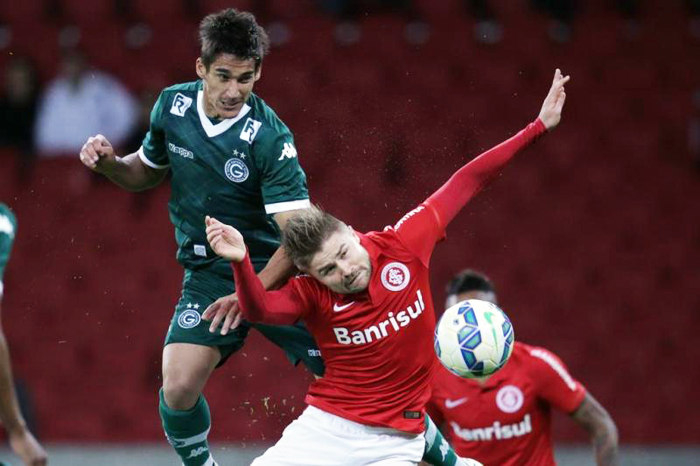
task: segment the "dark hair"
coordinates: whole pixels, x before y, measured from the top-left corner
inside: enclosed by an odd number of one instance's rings
[[[343,222],[313,204],[310,208],[302,210],[296,215],[288,220],[282,232],[282,243],[287,254],[297,267],[304,269],[308,267],[313,255],[320,251],[323,244],[328,237],[345,226]]]
[[[465,269],[460,272],[451,279],[446,288],[446,292],[448,296],[455,295],[472,291],[492,292],[495,296],[496,292],[494,285],[486,275],[471,269]]]
[[[200,53],[201,59],[207,70],[219,55],[223,53],[233,55],[242,60],[254,59],[256,71],[258,69],[269,49],[269,40],[266,32],[256,21],[255,17],[251,13],[238,11],[232,8],[228,8],[218,12],[207,15],[201,22],[199,27]]]

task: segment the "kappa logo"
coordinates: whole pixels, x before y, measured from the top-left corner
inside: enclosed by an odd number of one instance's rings
[[[192,105],[193,99],[184,95],[180,93],[177,93],[173,101],[170,111],[170,113],[180,117],[184,117],[184,115],[188,108]]]
[[[410,273],[408,269],[404,264],[397,262],[393,262],[386,265],[382,270],[380,277],[381,277],[381,281],[385,288],[391,291],[400,291],[407,287],[410,280]]]
[[[349,303],[341,306],[338,305],[338,303],[334,303],[333,310],[335,312],[340,312],[346,309],[354,304],[354,301],[353,301]]]
[[[506,413],[513,413],[519,410],[523,406],[524,400],[523,392],[517,387],[513,385],[506,385],[499,390],[496,396],[496,404],[500,410]]]
[[[285,157],[291,159],[297,157],[297,152],[295,148],[291,143],[287,142],[285,142],[283,148],[283,150],[280,157],[279,157],[278,161],[282,161]]]
[[[249,170],[245,163],[241,159],[237,158],[230,158],[226,163],[224,169],[226,177],[230,180],[234,182],[239,183],[244,182],[248,178],[249,174]]]
[[[447,399],[445,401],[445,407],[448,409],[452,409],[465,403],[468,399],[467,397],[462,397],[464,398],[456,399],[457,400]]]
[[[449,445],[443,437],[441,444],[439,448],[442,455],[442,460],[444,461],[448,452],[449,452]]]
[[[251,145],[259,130],[262,125],[262,122],[255,120],[251,118],[248,118],[245,123],[243,129],[240,134],[240,138]]]
[[[193,152],[187,149],[177,146],[172,143],[168,143],[168,148],[172,153],[177,154],[184,158],[193,159],[194,159]]]

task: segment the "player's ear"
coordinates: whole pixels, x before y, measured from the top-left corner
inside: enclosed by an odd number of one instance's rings
[[[262,66],[262,61],[258,66],[254,76],[254,81],[258,81],[259,80],[261,76]]]
[[[201,58],[202,57],[198,57],[196,61],[196,72],[199,77],[199,78],[203,79],[205,77],[206,73],[206,67],[202,61]]]

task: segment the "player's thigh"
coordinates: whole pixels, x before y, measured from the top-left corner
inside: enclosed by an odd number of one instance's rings
[[[172,343],[165,346],[163,350],[162,368],[164,384],[167,387],[173,385],[200,393],[212,372],[219,362],[221,358],[218,348],[188,343]]]

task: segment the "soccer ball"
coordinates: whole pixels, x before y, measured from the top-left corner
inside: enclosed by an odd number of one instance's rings
[[[439,360],[448,370],[461,377],[472,378],[491,375],[505,365],[512,352],[514,340],[514,333],[512,325],[505,313],[494,303],[472,299],[459,302],[446,310],[440,319],[436,327],[434,341],[435,350]]]

